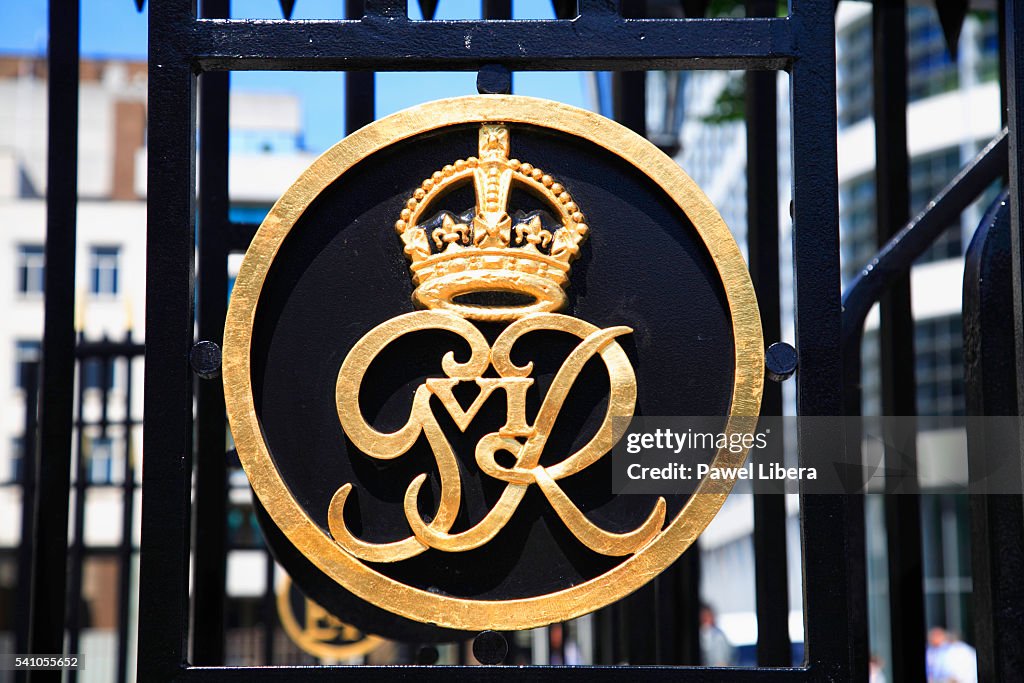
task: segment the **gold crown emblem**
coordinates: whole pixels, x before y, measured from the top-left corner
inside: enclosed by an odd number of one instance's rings
[[[510,321],[531,313],[555,311],[564,307],[571,263],[588,231],[583,214],[566,189],[548,174],[530,164],[509,158],[510,144],[508,127],[501,124],[482,124],[479,134],[479,156],[460,159],[431,175],[408,200],[395,227],[402,239],[415,286],[413,300],[422,307],[448,309],[465,318],[484,321]],[[445,210],[431,215],[425,211],[452,189],[472,180],[475,192],[475,209],[458,214]],[[509,213],[510,192],[515,182],[555,209],[555,218],[543,211]]]

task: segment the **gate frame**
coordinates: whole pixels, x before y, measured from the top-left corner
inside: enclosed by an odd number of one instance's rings
[[[794,0],[788,17],[728,19],[623,19],[614,0],[580,0],[580,16],[572,20],[528,21],[409,21],[402,0],[368,0],[361,20],[307,21],[197,19],[190,0],[165,0],[150,5],[150,37],[146,360],[139,658],[139,681],[285,681],[301,675],[307,680],[406,680],[413,675],[431,680],[478,679],[482,670],[456,667],[210,667],[189,665],[188,654],[193,452],[193,373],[188,360],[194,341],[197,77],[233,70],[472,71],[493,63],[514,70],[744,69],[789,71],[791,78],[793,182],[793,246],[796,342],[801,356],[796,393],[799,415],[842,415],[841,391],[839,257],[834,31],[833,3],[816,0]],[[866,673],[867,636],[862,571],[862,503],[857,496],[800,496],[805,632],[805,665],[800,667],[717,669],[666,666],[489,668],[485,676],[499,680],[610,680],[642,671],[646,680],[753,681],[828,681],[857,679]],[[252,226],[231,225],[227,219],[226,134],[221,144],[205,146],[202,195],[222,219],[203,227],[221,229],[231,249],[246,247]],[[799,465],[810,467],[845,443],[799,433]],[[217,318],[211,312],[212,295],[200,295],[200,338],[216,337]],[[202,509],[220,484],[202,477],[195,505]],[[206,406],[218,400],[201,387],[198,399]],[[203,117],[203,123],[226,132],[226,122]],[[216,431],[206,431],[201,417],[199,439],[205,443]],[[196,577],[206,562],[197,546]],[[488,40],[465,41],[468,34],[487,35]],[[197,523],[197,541],[209,533]]]

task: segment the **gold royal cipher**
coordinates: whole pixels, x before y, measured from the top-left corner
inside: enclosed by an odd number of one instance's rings
[[[438,100],[395,113],[351,134],[319,157],[275,204],[252,240],[232,291],[225,329],[223,371],[226,407],[239,458],[268,518],[300,555],[343,591],[401,618],[455,630],[526,629],[578,617],[627,596],[671,565],[701,534],[727,498],[735,480],[703,480],[679,508],[658,497],[634,521],[612,531],[589,518],[569,494],[569,479],[603,460],[618,438],[611,419],[632,417],[638,401],[636,374],[619,340],[633,331],[624,325],[603,329],[565,313],[571,266],[590,230],[583,208],[556,177],[510,155],[518,136],[556,136],[617,162],[627,175],[645,181],[686,228],[679,238],[694,241],[714,266],[705,273],[723,293],[732,330],[733,354],[725,429],[729,434],[749,431],[757,420],[764,377],[764,348],[756,299],[743,256],[724,221],[701,190],[678,165],[641,136],[597,114],[556,102],[514,95],[484,95]],[[416,310],[390,319],[370,330],[347,351],[336,376],[326,381],[329,402],[332,379],[336,414],[352,448],[345,448],[353,462],[394,461],[425,441],[436,464],[438,493],[424,518],[419,499],[429,474],[424,470],[399,484],[401,511],[396,534],[381,542],[369,541],[346,523],[346,504],[357,481],[329,482],[330,499],[297,495],[289,476],[302,488],[302,453],[287,443],[272,453],[254,383],[264,383],[254,335],[265,285],[276,293],[268,276],[284,245],[327,189],[354,187],[337,181],[377,154],[439,134],[458,140],[468,125],[479,134],[477,154],[443,166],[417,186],[392,219],[411,269]],[[571,536],[595,553],[617,559],[600,572],[554,586],[542,582],[504,600],[456,594],[409,583],[395,564],[431,551],[418,566],[441,570],[460,553],[487,546],[513,520],[532,486]],[[469,356],[448,351],[439,358],[441,371],[416,386],[403,425],[391,432],[380,432],[365,420],[359,407],[364,378],[375,358],[404,335],[427,329],[456,335],[468,345]],[[608,374],[608,397],[600,425],[580,448],[557,461],[540,460],[559,414],[587,364]],[[489,399],[504,392],[503,425],[477,439],[473,456],[482,476],[498,482],[493,504],[456,528],[460,508],[469,509],[470,489],[464,491],[459,459],[431,407],[447,411],[458,430],[466,433]],[[533,331],[557,331],[578,340],[555,372],[534,416],[527,416],[527,400],[535,387],[534,364],[512,361],[519,339]],[[461,214],[443,207],[452,190],[472,184],[475,206]],[[747,454],[718,449],[711,464],[720,468],[741,466]],[[513,190],[525,190],[543,210],[510,206]],[[467,384],[477,388],[467,408],[458,400]],[[658,411],[657,397],[644,412]],[[592,217],[599,226],[610,217]]]
[[[411,263],[415,302],[426,310],[401,315],[377,326],[354,345],[341,367],[336,386],[337,409],[342,426],[356,448],[372,458],[390,460],[405,454],[423,433],[434,452],[442,490],[437,511],[429,523],[423,519],[416,503],[427,474],[416,476],[405,492],[404,511],[412,534],[402,540],[378,544],[360,540],[345,524],[344,507],[353,485],[342,484],[330,503],[328,518],[331,535],[347,552],[365,562],[398,562],[432,549],[460,553],[480,547],[492,540],[512,518],[529,487],[536,484],[569,531],[590,550],[609,556],[631,555],[645,545],[663,528],[667,503],[660,497],[645,521],[632,531],[614,534],[592,523],[561,488],[558,481],[584,470],[604,456],[615,443],[611,418],[632,416],[637,393],[635,373],[616,338],[633,331],[623,325],[602,330],[580,319],[553,312],[565,308],[570,265],[588,231],[584,216],[568,192],[556,179],[530,164],[509,158],[511,139],[506,125],[487,123],[479,128],[479,156],[457,161],[436,172],[412,193],[396,225]],[[441,360],[445,378],[428,378],[415,392],[408,422],[394,433],[380,433],[364,420],[359,407],[359,392],[366,370],[380,351],[403,335],[420,330],[445,330],[461,336],[472,350],[468,361],[458,364],[450,352]],[[499,389],[507,394],[506,424],[479,440],[474,458],[482,472],[506,484],[498,501],[482,520],[463,532],[449,533],[459,511],[462,496],[458,460],[430,407],[430,396],[437,397],[461,431],[465,431],[488,398]],[[545,467],[538,463],[565,398],[584,365],[597,354],[604,363],[610,382],[609,402],[603,421],[590,441],[556,465]],[[526,419],[526,392],[533,383],[531,363],[517,367],[510,358],[512,348],[523,335],[534,330],[555,330],[575,335],[581,340],[559,368],[532,425]],[[455,185],[472,180],[475,189],[476,211],[466,223],[448,211],[440,214],[440,225],[428,231],[421,221],[429,209]],[[513,184],[519,184],[543,198],[560,219],[561,225],[547,230],[538,211],[513,221],[508,204]],[[510,322],[491,346],[470,320]],[[457,384],[475,382],[480,391],[467,410],[453,396]],[[499,293],[524,294],[525,303],[477,303],[471,297]],[[495,455],[503,450],[516,458],[510,468],[499,464]],[[498,377],[483,376],[492,367]]]

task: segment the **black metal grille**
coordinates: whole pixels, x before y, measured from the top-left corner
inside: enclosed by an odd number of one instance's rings
[[[764,2],[755,9],[756,18],[711,20],[631,19],[632,3],[621,14],[611,2],[583,2],[573,21],[517,21],[409,22],[402,2],[369,2],[361,20],[302,22],[224,20],[226,5],[207,2],[202,19],[194,20],[184,2],[151,8],[151,155],[149,205],[177,207],[150,217],[150,280],[149,309],[164,312],[149,320],[148,379],[148,410],[159,410],[166,420],[147,412],[147,477],[162,483],[145,502],[141,622],[153,626],[140,635],[140,673],[157,681],[176,676],[186,660],[187,576],[179,552],[189,544],[182,501],[188,499],[190,393],[188,368],[180,363],[192,345],[190,280],[192,273],[192,181],[196,71],[200,74],[199,297],[199,334],[202,339],[218,339],[223,326],[224,270],[227,251],[245,247],[252,226],[228,226],[226,194],[226,69],[473,70],[495,63],[512,70],[606,69],[625,72],[617,80],[617,118],[642,132],[644,125],[644,75],[636,69],[730,68],[791,70],[794,90],[794,153],[799,160],[794,185],[795,244],[798,291],[815,291],[817,296],[797,298],[803,375],[798,386],[801,402],[824,414],[841,411],[835,345],[839,336],[835,156],[821,151],[835,148],[832,10],[817,3],[798,3],[789,17],[778,18]],[[218,454],[224,441],[223,400],[216,381],[199,385],[193,663],[218,664],[223,657],[224,467]],[[851,509],[849,500],[805,500],[805,562],[830,574],[830,582],[807,582],[807,663],[806,668],[700,674],[707,679],[776,676],[819,679],[852,669],[845,636],[835,633],[848,627],[847,538],[834,532]],[[671,631],[678,616],[681,637],[690,639],[676,654],[658,653],[641,616],[655,613],[659,594],[681,590],[695,596],[697,557],[691,552],[678,569],[618,606],[627,619],[602,617],[599,622],[635,624],[614,637],[631,663],[696,663],[696,614],[671,615],[660,627]],[[765,626],[760,658],[765,665],[789,664],[788,639],[770,634],[786,633],[785,567],[768,561],[759,564],[761,586],[759,610]],[[373,76],[347,79],[350,130],[370,119],[365,90]],[[768,547],[784,536],[784,510],[766,505],[758,513],[758,541]],[[765,243],[761,284],[767,298],[778,300],[772,268],[777,240],[770,226],[762,229]],[[774,215],[774,191],[758,181],[775,173],[752,173],[751,192],[762,198],[764,215]],[[755,102],[774,104],[774,89],[762,78]],[[184,676],[220,678],[229,672],[185,667]],[[489,3],[484,16],[506,17],[508,3]],[[287,672],[263,670],[232,675],[287,678]],[[159,601],[148,598],[152,580],[165,588]],[[774,116],[755,122],[761,132],[774,128]],[[674,668],[653,668],[650,676],[676,676]],[[565,670],[536,670],[532,676],[565,676]],[[762,146],[764,163],[774,163],[774,147]],[[464,41],[467,32],[482,32],[486,40]],[[241,242],[227,245],[224,234],[240,234]],[[373,672],[388,678],[402,674],[386,669]],[[150,553],[149,538],[160,544]]]
[[[1009,164],[1009,234],[1014,336],[997,348],[1020,359],[1024,349],[1020,159],[1022,14],[1018,2],[1001,0],[1008,131],[907,227],[906,82],[903,3],[876,3],[873,101],[876,122],[879,264],[852,283],[841,304],[836,166],[836,110],[833,3],[793,0],[788,16],[776,16],[775,1],[747,0],[747,18],[646,20],[643,2],[578,0],[578,17],[560,2],[558,20],[511,21],[510,1],[488,0],[480,21],[409,21],[404,0],[346,1],[346,21],[231,20],[228,0],[206,0],[198,18],[190,0],[165,0],[150,7],[148,238],[143,506],[139,608],[138,680],[381,680],[478,678],[477,671],[444,667],[339,669],[237,668],[225,664],[228,475],[223,393],[217,380],[196,380],[187,359],[195,341],[222,338],[229,253],[245,250],[257,226],[231,221],[228,214],[228,72],[235,70],[346,70],[346,127],[349,132],[373,119],[374,72],[448,70],[607,70],[615,72],[615,118],[644,133],[645,69],[745,69],[749,259],[768,343],[780,337],[775,70],[791,75],[793,264],[796,340],[801,359],[796,391],[800,415],[859,412],[859,340],[867,310],[884,294],[882,331],[883,401],[889,414],[914,414],[913,338],[905,273],[946,225]],[[142,349],[130,341],[86,343],[75,338],[73,288],[77,189],[78,1],[50,3],[50,110],[66,113],[49,121],[46,306],[39,416],[26,409],[25,454],[39,453],[38,468],[23,467],[26,508],[18,560],[20,596],[17,625],[19,651],[58,652],[75,650],[86,549],[81,542],[87,477],[84,440],[91,430],[134,429],[137,419],[128,409],[120,426],[107,419],[106,363],[130,364]],[[614,667],[490,669],[489,678],[515,680],[600,680],[639,675],[651,680],[737,681],[866,680],[868,643],[864,575],[863,500],[856,496],[803,496],[800,521],[806,645],[804,666],[789,667],[787,570],[771,549],[785,547],[785,511],[780,497],[757,499],[754,512],[759,667],[745,670],[679,669],[697,662],[696,599],[700,558],[693,552],[648,587],[596,615],[597,661],[645,665],[638,674]],[[981,671],[992,680],[1010,680],[1022,646],[1013,585],[996,547],[1021,536],[1020,501],[975,502],[975,581],[980,583],[978,638]],[[920,680],[923,675],[923,618],[919,516],[915,496],[893,497],[886,500],[896,680]],[[118,680],[126,680],[132,541],[126,533],[119,546],[100,550],[118,565]],[[95,425],[74,414],[75,358],[99,363],[103,413]],[[252,640],[264,663],[293,663],[296,658],[276,654],[269,592],[263,599],[265,631]],[[810,465],[837,446],[800,433],[800,465]],[[126,451],[122,484],[124,501],[136,495],[132,453]],[[782,411],[780,387],[770,386],[763,401],[766,414]],[[65,506],[38,507],[37,500],[75,500],[71,516]],[[858,458],[859,438],[847,434],[849,459]],[[26,384],[27,406],[35,406],[34,381]],[[131,529],[132,505],[126,505],[122,522]],[[988,323],[966,321],[966,335]]]

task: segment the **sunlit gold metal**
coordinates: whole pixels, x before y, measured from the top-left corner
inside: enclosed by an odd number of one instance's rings
[[[404,243],[417,289],[412,296],[420,307],[449,309],[470,320],[510,321],[531,313],[561,310],[567,301],[564,289],[569,283],[570,265],[588,231],[584,216],[566,189],[552,177],[532,165],[509,157],[511,142],[508,126],[488,123],[480,126],[478,156],[460,159],[433,174],[410,196],[395,226]],[[471,224],[458,223],[448,214],[444,214],[442,226],[429,232],[419,224],[426,211],[453,188],[472,180],[477,204]],[[537,215],[513,225],[507,202],[514,182],[546,201],[560,218],[563,227],[546,231]],[[529,295],[533,300],[522,305],[484,306],[457,300],[463,296],[481,292],[511,292]],[[431,240],[438,249],[431,251]]]
[[[365,656],[383,644],[383,639],[375,636],[362,633],[359,629],[343,622],[314,601],[304,597],[304,609],[302,615],[296,615],[292,607],[291,594],[293,585],[290,577],[285,576],[278,587],[276,603],[280,621],[287,635],[300,649],[313,656],[323,660],[342,661]]]
[[[565,283],[551,274],[565,273],[587,230],[582,214],[560,183],[532,166],[509,158],[511,124],[528,124],[596,142],[660,186],[689,218],[718,270],[732,319],[735,356],[728,434],[752,431],[759,410],[764,374],[763,342],[756,299],[743,258],[725,223],[701,191],[679,167],[644,138],[599,115],[562,104],[528,97],[491,95],[441,100],[391,115],[351,135],[321,156],[273,207],[257,233],[240,268],[229,307],[224,344],[225,398],[238,453],[255,491],[270,516],[294,546],[327,575],[360,598],[406,618],[461,630],[530,628],[580,616],[631,593],[673,563],[711,521],[732,488],[734,480],[704,479],[679,513],[666,521],[664,500],[657,503],[645,522],[628,534],[612,534],[591,523],[557,483],[596,462],[615,441],[609,417],[631,415],[636,396],[635,375],[615,338],[630,331],[622,326],[601,330],[581,320],[550,312],[562,306]],[[272,261],[297,220],[322,191],[361,160],[397,142],[444,127],[480,124],[478,156],[443,167],[414,192],[396,225],[418,284],[416,300],[429,309],[396,317],[371,330],[349,352],[338,375],[335,397],[340,421],[353,444],[370,457],[399,458],[423,432],[434,451],[443,494],[431,521],[423,520],[415,503],[426,476],[415,477],[406,490],[405,511],[411,534],[387,543],[367,543],[347,531],[342,510],[352,485],[341,485],[330,503],[328,529],[318,526],[280,478],[262,435],[252,396],[250,346],[260,293]],[[472,600],[420,590],[377,572],[366,562],[394,562],[431,548],[455,553],[487,543],[513,515],[526,489],[535,484],[575,536],[595,551],[625,559],[600,576],[552,593],[502,601]],[[366,423],[358,409],[358,391],[365,369],[379,349],[395,338],[415,329],[446,329],[467,341],[473,353],[461,364],[449,352],[441,362],[445,377],[430,378],[416,390],[406,425],[393,433],[379,433]],[[506,483],[495,508],[467,531],[449,534],[461,501],[459,472],[452,451],[426,404],[435,395],[461,428],[469,424],[487,397],[500,388],[510,400],[506,425],[479,441],[475,459],[483,472]],[[553,466],[539,467],[537,457],[565,395],[586,359],[599,356],[611,379],[609,406],[601,429],[583,448]],[[455,297],[481,288],[480,279],[463,280],[437,267],[458,260],[466,265],[461,274],[506,271],[482,266],[485,257],[514,251],[522,259],[530,248],[565,269],[548,268],[540,293],[519,281],[502,291],[530,292],[536,300],[524,307],[463,309]],[[581,340],[557,375],[532,426],[518,407],[530,383],[531,366],[514,366],[509,355],[515,341],[534,328],[569,331]],[[472,225],[445,220],[432,236],[418,230],[425,209],[457,183],[473,179],[478,201]],[[543,197],[552,196],[563,225],[549,237],[541,224],[506,222],[509,183],[519,181]],[[490,345],[467,319],[514,321]],[[479,386],[479,397],[465,410],[453,397],[455,384],[471,381]],[[716,468],[738,467],[747,455],[720,449],[711,464]],[[495,461],[499,450],[515,456],[510,468]],[[482,377],[491,366],[498,377]]]
[[[666,505],[660,498],[646,521],[632,532],[612,534],[591,523],[559,486],[558,480],[583,470],[610,450],[619,436],[612,431],[612,417],[632,417],[636,396],[636,379],[628,359],[614,338],[632,331],[628,326],[600,329],[577,318],[551,313],[533,313],[506,327],[490,348],[482,334],[469,322],[447,310],[407,313],[380,324],[355,344],[342,365],[337,381],[336,400],[340,422],[356,449],[371,457],[384,460],[400,457],[424,434],[433,450],[441,481],[440,505],[429,524],[422,519],[416,500],[428,474],[417,475],[407,488],[403,507],[413,535],[388,543],[368,543],[353,536],[344,523],[343,507],[352,487],[348,482],[340,487],[329,505],[329,530],[342,547],[356,557],[367,562],[398,562],[432,548],[450,553],[476,549],[493,539],[512,517],[529,486],[536,483],[562,521],[581,542],[595,552],[615,556],[631,554],[643,547],[663,527]],[[408,333],[430,329],[451,331],[466,341],[472,352],[467,362],[457,364],[451,351],[444,356],[441,365],[448,378],[429,378],[415,392],[408,422],[396,431],[384,435],[365,422],[359,407],[359,391],[367,367],[389,343]],[[461,490],[457,458],[430,409],[430,395],[437,396],[463,432],[486,400],[497,388],[506,392],[508,411],[505,426],[481,438],[476,448],[476,461],[482,472],[507,484],[497,503],[484,518],[465,532],[448,534],[460,508]],[[596,354],[603,360],[610,379],[610,394],[603,422],[589,442],[555,466],[539,466],[540,457],[565,399],[582,367]],[[525,423],[526,390],[531,384],[532,364],[517,367],[510,358],[512,347],[524,334],[537,330],[563,331],[581,338],[581,343],[569,354],[549,387],[533,425]],[[479,393],[467,411],[454,399],[453,388],[462,381],[478,384]],[[494,454],[503,450],[516,457],[513,467],[499,466]],[[481,376],[491,366],[497,371],[498,378]]]

